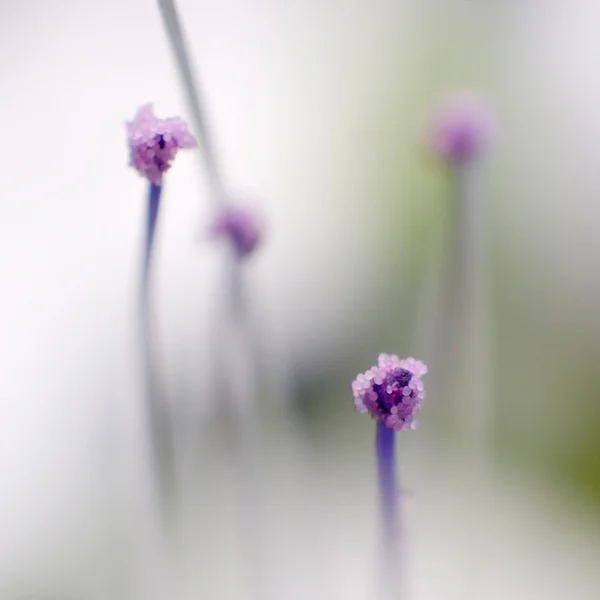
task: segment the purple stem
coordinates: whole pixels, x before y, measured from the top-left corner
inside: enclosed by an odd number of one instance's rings
[[[148,290],[151,260],[157,220],[159,212],[160,200],[162,188],[160,185],[151,184],[149,189],[148,206],[147,220],[146,241],[145,245],[143,269],[142,290],[142,302],[145,307],[148,303]]]
[[[381,423],[377,423],[376,442],[382,523],[385,548],[389,549],[390,542],[394,542],[397,523],[397,487],[396,472],[395,449],[395,431],[387,427]]]
[[[143,257],[140,306],[140,323],[141,345],[145,383],[146,403],[146,415],[149,439],[150,463],[153,470],[154,485],[161,511],[165,517],[168,512],[173,489],[174,461],[172,445],[171,422],[163,391],[159,374],[155,337],[151,312],[150,291],[151,268],[156,227],[158,218],[162,188],[160,185],[150,184],[148,200],[147,225]]]
[[[395,431],[378,422],[376,433],[376,448],[380,497],[381,508],[382,546],[383,589],[382,594],[384,598],[394,597],[396,572],[399,566],[398,561],[398,485],[396,473],[396,461],[395,452],[396,448]]]

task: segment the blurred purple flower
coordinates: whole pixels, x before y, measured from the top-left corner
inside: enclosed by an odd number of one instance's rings
[[[211,227],[211,232],[214,237],[223,237],[228,238],[233,244],[239,258],[244,258],[253,253],[261,241],[263,233],[262,226],[255,212],[249,208],[231,204],[225,204],[219,211]]]
[[[372,367],[364,373],[358,375],[352,385],[354,396],[354,404],[357,411],[362,413],[369,412],[376,421],[395,431],[415,429],[416,425],[414,418],[415,414],[419,411],[425,395],[423,383],[420,377],[427,372],[427,368],[421,361],[411,358],[400,360],[397,355],[380,354],[378,358],[378,365]]]
[[[443,160],[452,165],[458,165],[472,160],[485,150],[491,136],[493,125],[491,116],[484,104],[471,97],[466,96],[454,96],[447,99],[435,113],[430,124],[428,143],[433,153]]]
[[[180,148],[195,148],[197,143],[188,130],[187,124],[178,117],[163,119],[158,118],[154,115],[152,105],[146,105],[139,110],[133,122],[127,123],[127,132],[130,151],[130,164],[153,185],[161,185],[162,174],[167,171]]]

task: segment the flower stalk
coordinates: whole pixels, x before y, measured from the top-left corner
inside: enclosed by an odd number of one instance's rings
[[[396,432],[416,429],[415,415],[419,412],[425,394],[421,376],[427,372],[427,367],[420,361],[410,358],[402,361],[395,355],[380,354],[377,365],[358,375],[352,385],[355,409],[361,413],[369,413],[376,422],[376,440],[375,445],[378,475],[381,528],[381,600],[393,600],[400,596],[400,586],[407,586],[400,576],[401,563],[399,555],[400,533],[400,507],[396,460]]]
[[[455,399],[459,404],[461,441],[471,464],[482,472],[491,470],[493,455],[493,413],[494,405],[491,375],[492,348],[488,282],[485,195],[483,187],[484,175],[484,160],[492,128],[491,117],[479,102],[466,96],[457,96],[449,99],[435,115],[430,132],[430,144],[432,152],[448,168],[453,194],[450,216],[447,253],[443,266],[441,293],[442,299],[435,338],[433,362],[439,375],[434,385],[436,396],[441,397],[441,390],[455,389],[457,395]],[[469,377],[456,375],[469,372]]]
[[[399,546],[398,527],[401,516],[399,514],[398,489],[396,459],[396,434],[394,430],[389,428],[379,421],[376,426],[376,450],[380,503],[382,562],[382,596],[386,600],[395,596],[391,595],[397,587],[397,574],[400,567],[399,558]]]
[[[243,261],[253,253],[261,238],[260,226],[251,212],[230,203],[218,164],[215,145],[211,136],[197,81],[194,77],[181,23],[173,0],[157,0],[176,62],[200,144],[203,166],[208,177],[211,199],[216,210],[211,230],[214,237],[222,237],[228,242],[222,266],[225,277],[225,300],[215,320],[215,329],[212,336],[216,361],[214,389],[228,423],[225,430],[232,435],[227,444],[231,451],[232,468],[239,491],[238,495],[243,541],[246,552],[250,593],[258,600],[268,600],[269,592],[265,570],[262,505],[263,490],[258,447],[259,436],[255,413],[257,390],[254,355],[257,350],[252,347],[244,281]]]
[[[146,224],[141,273],[139,308],[139,329],[144,380],[144,426],[148,471],[148,494],[143,496],[142,513],[147,519],[142,526],[139,538],[142,595],[149,598],[151,593],[159,597],[177,594],[176,584],[177,578],[173,574],[172,547],[172,503],[176,486],[172,418],[162,384],[155,329],[152,312],[151,297],[151,277],[157,227],[163,189],[163,176],[170,168],[179,150],[196,147],[196,142],[188,132],[186,124],[178,118],[160,119],[155,116],[151,104],[141,108],[133,121],[127,124],[127,131],[130,154],[130,165],[149,182]]]
[[[175,470],[171,416],[161,382],[156,336],[152,315],[150,287],[156,232],[163,188],[163,176],[170,168],[179,150],[183,148],[194,148],[197,144],[187,130],[186,124],[178,118],[161,119],[155,116],[151,104],[141,108],[132,122],[127,123],[127,132],[130,155],[130,165],[149,182],[146,228],[142,264],[139,311],[141,352],[145,383],[145,414],[152,475],[153,492],[157,498],[161,519],[168,519],[174,484]]]
[[[145,383],[147,418],[147,428],[149,435],[150,464],[154,471],[153,480],[160,513],[165,520],[169,517],[172,501],[172,495],[175,485],[174,477],[175,473],[173,442],[172,438],[171,417],[161,381],[158,354],[156,346],[155,330],[152,316],[150,288],[152,260],[157,222],[159,213],[162,185],[151,183],[149,187],[147,217],[147,226],[145,239],[140,300],[140,325],[141,347]]]

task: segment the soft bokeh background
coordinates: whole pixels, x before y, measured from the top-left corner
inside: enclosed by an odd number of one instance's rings
[[[202,82],[228,183],[255,199],[269,222],[265,245],[248,267],[253,314],[272,381],[260,407],[267,521],[261,522],[272,594],[278,598],[373,598],[377,558],[371,422],[352,411],[350,382],[384,350],[406,355],[418,352],[425,274],[440,252],[439,240],[453,208],[447,174],[423,152],[423,130],[429,114],[446,91],[469,88],[487,100],[498,120],[498,136],[486,170],[495,394],[493,435],[488,440],[494,458],[483,476],[469,467],[469,448],[453,410],[461,404],[451,390],[429,397],[419,432],[401,438],[404,483],[412,492],[407,514],[411,598],[600,598],[600,434],[599,206],[598,141],[600,134],[600,5],[594,0],[496,2],[479,0],[220,1],[180,0],[179,6]],[[139,372],[136,359],[134,304],[143,225],[145,185],[127,166],[123,123],[150,100],[160,115],[188,114],[157,7],[152,1],[4,0],[0,5],[0,102],[3,142],[0,146],[0,332],[0,598],[11,600],[134,598],[131,567],[144,523],[135,519],[139,497]],[[181,420],[195,422],[201,460],[187,462],[181,521],[182,597],[249,598],[235,507],[236,487],[219,433],[215,398],[209,397],[210,361],[209,325],[218,297],[219,251],[204,239],[210,215],[206,181],[196,155],[180,155],[166,183],[160,227],[156,284],[164,358],[171,396]]]

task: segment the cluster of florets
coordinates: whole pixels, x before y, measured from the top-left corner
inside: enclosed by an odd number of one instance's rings
[[[261,241],[262,235],[262,225],[256,213],[249,208],[237,205],[226,203],[219,211],[212,225],[211,230],[212,235],[216,237],[224,237],[229,239],[233,245],[239,258],[244,258],[252,254]]]
[[[474,98],[464,95],[457,95],[447,99],[435,113],[430,124],[429,135],[429,144],[433,153],[446,162],[453,165],[463,164],[474,159],[484,151],[489,141],[493,127],[493,120],[485,105],[479,102]]]
[[[357,376],[352,385],[354,396],[354,404],[357,411],[362,413],[369,412],[374,419],[397,431],[415,429],[416,425],[414,418],[415,414],[419,411],[425,395],[423,383],[420,377],[427,372],[427,367],[420,361],[413,358],[402,360],[395,355],[380,354],[378,358],[378,365],[372,367],[364,373]]]
[[[151,183],[155,185],[160,185],[162,180],[162,174],[167,171],[180,148],[195,148],[197,143],[188,130],[187,124],[178,117],[163,119],[157,118],[153,112],[152,105],[147,105],[139,110],[134,120],[127,124],[127,130],[130,153],[130,165]]]

